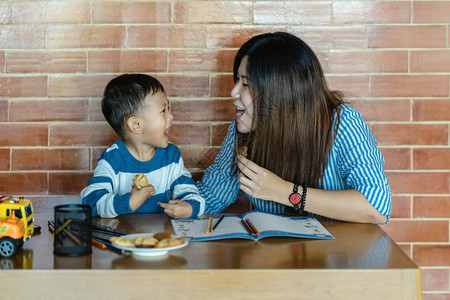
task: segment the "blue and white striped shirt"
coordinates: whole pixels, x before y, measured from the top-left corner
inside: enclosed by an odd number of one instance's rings
[[[81,193],[82,203],[92,206],[92,215],[97,216],[111,218],[121,214],[132,213],[163,213],[164,209],[157,205],[158,201],[167,203],[170,199],[182,199],[189,203],[193,210],[192,217],[203,214],[205,207],[205,200],[200,196],[189,171],[185,167],[178,147],[170,143],[167,148],[156,148],[154,157],[150,161],[144,162],[136,160],[126,147],[121,139],[104,151],[98,162],[93,177],[89,179],[88,186],[83,189]],[[133,212],[130,207],[129,200],[134,176],[142,172],[147,178],[149,183],[155,187],[155,194],[147,199],[142,206]]]
[[[377,143],[369,128],[358,111],[348,105],[342,105],[341,118],[336,138],[327,162],[322,184],[319,188],[326,190],[356,190],[362,193],[373,207],[389,219],[391,211],[391,190],[384,172],[384,158],[377,148]],[[231,167],[233,160],[235,122],[232,122],[228,129],[228,133],[216,158],[214,164],[207,168],[201,181],[196,183],[201,196],[206,199],[206,208],[205,213],[217,213],[222,211],[231,204],[235,202],[240,190],[237,176],[232,176]],[[272,213],[280,214],[284,212],[285,206],[276,202],[258,199],[246,194],[257,210]],[[337,125],[337,120],[335,116],[334,129]]]

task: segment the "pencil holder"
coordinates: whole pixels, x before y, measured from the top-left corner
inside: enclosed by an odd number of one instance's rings
[[[54,230],[53,234],[54,236],[54,254],[69,256],[77,256],[92,253],[91,241],[92,237],[91,230],[92,224],[91,207],[87,205],[77,204],[58,205],[54,209],[54,220],[53,224]]]

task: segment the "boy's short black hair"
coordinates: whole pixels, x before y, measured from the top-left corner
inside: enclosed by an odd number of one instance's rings
[[[105,88],[103,98],[101,103],[102,107],[102,111],[106,119],[113,129],[120,137],[124,137],[124,125],[127,119],[138,111],[142,105],[146,96],[148,95],[152,95],[158,92],[165,92],[161,83],[156,79],[151,76],[143,74],[124,74],[111,80]]]

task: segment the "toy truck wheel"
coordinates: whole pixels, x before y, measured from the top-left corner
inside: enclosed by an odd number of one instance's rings
[[[0,255],[6,258],[8,258],[12,256],[16,253],[17,249],[17,248],[16,244],[14,240],[10,238],[4,238],[0,239]]]

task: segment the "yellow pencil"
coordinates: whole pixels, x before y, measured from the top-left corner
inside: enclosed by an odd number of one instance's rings
[[[212,222],[213,218],[211,216],[209,219],[207,228],[206,233],[208,234],[212,232],[211,228],[212,226]]]

